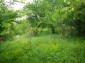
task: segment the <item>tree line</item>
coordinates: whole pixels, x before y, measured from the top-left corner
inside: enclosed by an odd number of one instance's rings
[[[41,29],[41,31],[45,28],[51,29],[50,30],[53,35],[54,34],[61,34],[67,36],[85,36],[85,1],[83,0],[33,0],[33,2],[32,3],[28,3],[24,6],[23,10],[15,11],[11,10],[4,4],[2,3],[5,1],[0,0],[0,39],[6,39],[10,37],[12,38],[13,37],[18,34],[21,34],[25,33],[25,31],[27,32],[31,29],[36,36]],[[18,21],[15,19],[21,16],[23,16],[26,15],[26,19],[19,21]],[[23,31],[24,29],[24,32]]]

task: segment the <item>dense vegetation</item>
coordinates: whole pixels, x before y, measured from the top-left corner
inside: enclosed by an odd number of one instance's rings
[[[14,32],[13,29],[14,29],[13,24],[15,18],[17,18],[17,13],[12,11],[13,10],[8,9],[4,2],[2,1],[4,0],[0,0],[0,40],[6,40],[7,38],[11,36],[12,37]]]
[[[28,19],[30,22],[32,27],[36,27],[37,28],[41,27],[43,28],[47,27],[51,28],[52,33],[60,32],[60,30],[62,34],[72,35],[85,36],[85,25],[84,27],[85,23],[85,10],[84,12],[85,8],[84,9],[85,5],[85,1],[83,0],[79,1],[81,0],[43,0],[43,1],[38,0],[36,1],[31,4],[27,4],[25,8],[27,12],[29,10],[31,11],[27,13],[26,13],[28,17]],[[63,31],[65,32],[62,32]]]
[[[9,2],[11,3],[7,4],[4,0],[0,0],[0,63],[85,63],[85,26],[85,1],[83,0],[33,0],[33,2],[31,3],[26,3],[23,8],[24,9],[18,10],[13,10],[13,8],[11,6],[17,2],[20,3],[24,4],[24,1],[20,0],[14,0]]]
[[[8,41],[5,43],[0,45],[0,63],[83,63],[85,62],[84,58],[85,60],[85,39],[83,37],[81,38],[74,37],[74,38],[67,39],[62,37],[58,35],[55,35],[47,34],[47,32],[43,32],[43,33],[35,37],[32,37],[31,39],[31,43],[30,41],[26,35],[28,34],[22,36],[17,39],[12,41]],[[56,39],[53,38],[55,37]]]

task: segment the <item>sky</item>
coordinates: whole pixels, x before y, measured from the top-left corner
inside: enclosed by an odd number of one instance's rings
[[[21,3],[17,2],[13,5],[12,6],[14,10],[19,10],[23,8],[25,4],[29,2],[30,3],[34,0],[23,0],[21,1],[25,3]],[[9,2],[13,0],[5,0],[5,1],[9,6]],[[19,1],[20,1],[21,0],[19,0]]]

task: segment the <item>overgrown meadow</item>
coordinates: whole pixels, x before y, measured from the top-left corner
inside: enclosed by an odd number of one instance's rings
[[[0,0],[0,63],[85,63],[85,0]]]
[[[83,38],[77,38],[75,37],[67,39],[67,38],[56,35],[49,34],[45,34],[45,36],[42,32],[42,35],[37,35],[39,36],[29,38],[27,35],[27,34],[21,36],[16,39],[11,41],[7,41],[7,42],[0,45],[0,63],[84,63],[85,61],[85,39]]]

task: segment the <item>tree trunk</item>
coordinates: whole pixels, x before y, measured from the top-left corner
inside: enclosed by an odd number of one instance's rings
[[[81,21],[80,20],[76,20],[76,27],[78,34],[78,36],[81,36],[81,32],[82,34],[81,29]]]
[[[51,23],[51,30],[52,34],[53,34],[57,33],[55,32],[55,28]]]

